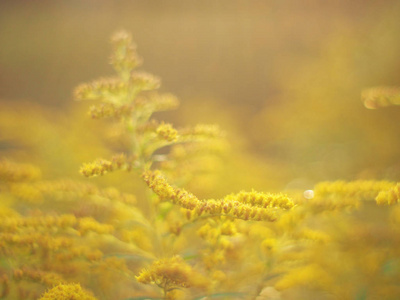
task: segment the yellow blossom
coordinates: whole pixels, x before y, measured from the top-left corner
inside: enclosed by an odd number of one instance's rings
[[[143,72],[136,72],[131,74],[131,79],[130,77],[129,83],[132,87],[132,88],[136,93],[142,91],[148,91],[152,90],[157,89],[160,87],[160,79],[157,77],[149,73]]]
[[[180,131],[181,137],[180,135],[180,140],[185,141],[204,141],[202,140],[221,138],[225,136],[224,132],[220,130],[219,126],[215,125],[203,124],[199,124],[191,128],[187,128]]]
[[[332,210],[346,208],[359,208],[361,205],[363,200],[373,200],[382,191],[386,191],[394,186],[394,182],[384,181],[367,181],[360,180],[349,182],[344,181],[326,182],[322,182],[317,184],[314,189],[315,195],[314,199],[310,199],[308,203],[316,208],[327,209]]]
[[[133,158],[129,158],[122,154],[113,156],[111,161],[103,159],[98,159],[95,161],[90,163],[86,163],[81,167],[80,172],[83,176],[90,177],[101,176],[109,172],[122,169],[129,171],[133,168]]]
[[[43,200],[43,195],[41,191],[36,185],[32,185],[27,183],[15,183],[10,186],[10,192],[17,197],[27,202],[34,203],[41,203]]]
[[[156,130],[157,135],[160,137],[160,138],[169,142],[176,141],[177,139],[178,134],[177,130],[174,129],[171,124],[166,124],[162,123]]]
[[[52,288],[42,295],[40,299],[38,300],[56,300],[54,299],[61,300],[96,300],[96,298],[92,296],[87,292],[83,290],[79,284],[70,284],[64,283],[56,286]]]
[[[53,286],[61,283],[66,281],[61,277],[61,276],[55,273],[42,271],[29,268],[25,267],[23,268],[14,270],[13,278],[16,280],[29,280],[42,283],[47,286]]]
[[[103,159],[99,159],[91,163],[86,163],[81,167],[80,172],[82,174],[87,177],[90,177],[102,175],[113,170],[112,163],[112,162]]]
[[[393,182],[383,181],[377,181],[369,180],[365,181],[361,180],[347,182],[346,181],[324,182],[318,183],[315,187],[314,192],[316,197],[334,196],[343,197],[352,197],[362,199],[370,200],[374,199],[379,192],[383,190],[387,190],[393,186]]]
[[[255,206],[266,208],[278,207],[284,209],[291,209],[294,205],[293,201],[286,195],[282,194],[273,194],[258,192],[254,191],[248,192],[242,191],[237,194],[231,194],[225,197],[225,200],[230,201],[237,201],[245,204],[249,204]]]
[[[142,270],[136,278],[139,282],[146,284],[155,284],[163,288],[168,291],[174,288],[180,287],[184,288],[195,287],[203,288],[207,287],[207,281],[205,277],[198,273],[179,256],[172,256],[174,257],[154,261],[150,267]]]
[[[132,114],[134,109],[132,106],[128,105],[116,106],[115,104],[107,103],[102,103],[99,105],[90,107],[89,114],[93,119],[108,118],[112,117],[118,119],[124,117],[128,117]]]
[[[397,183],[396,185],[388,189],[389,190],[382,191],[377,195],[376,200],[377,204],[382,205],[391,205],[396,204],[400,202],[400,183]]]
[[[392,87],[382,86],[380,87],[375,87],[363,90],[361,96],[363,101],[366,108],[370,109],[374,109],[388,106],[393,105],[400,105],[400,87]]]
[[[290,206],[290,200],[286,197],[278,196],[277,199],[283,199],[283,201],[268,202],[269,207],[266,208],[257,206],[251,203],[244,203],[229,197],[225,199],[216,200],[212,199],[204,200],[200,200],[192,194],[182,189],[176,189],[171,186],[161,174],[159,171],[146,171],[143,175],[143,177],[148,186],[159,196],[162,201],[169,201],[182,207],[194,211],[191,217],[205,215],[203,214],[216,215],[224,215],[246,220],[267,221],[275,221],[277,218],[277,210],[281,204],[285,208]]]
[[[40,178],[41,174],[40,170],[36,167],[32,165],[28,164],[18,164],[1,158],[0,163],[0,182],[2,181],[11,182],[26,181],[38,179]]]
[[[119,78],[109,77],[111,78],[103,78],[92,82],[88,84],[82,84],[77,87],[74,92],[75,99],[80,100],[96,100],[117,105],[122,105],[121,99],[127,97],[129,88],[126,82],[122,82]]]
[[[90,231],[95,232],[99,234],[108,234],[113,232],[114,228],[112,225],[106,224],[102,224],[98,222],[94,219],[90,217],[86,217],[79,220],[79,231],[81,235],[83,235]]]
[[[142,60],[138,56],[136,52],[136,48],[132,41],[131,35],[125,31],[120,31],[113,35],[111,40],[113,45],[113,54],[111,58],[111,63],[116,71],[122,75],[120,76],[126,76],[134,69],[141,64]]]

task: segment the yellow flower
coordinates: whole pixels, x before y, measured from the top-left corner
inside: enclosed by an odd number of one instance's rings
[[[3,159],[0,162],[0,181],[11,182],[29,181],[31,180],[40,179],[41,173],[39,169],[31,165],[27,164],[19,164]]]
[[[133,157],[127,157],[123,154],[113,156],[111,161],[103,159],[98,159],[95,161],[90,163],[86,163],[81,167],[80,172],[83,176],[90,177],[101,176],[109,172],[122,169],[129,171],[133,168]]]
[[[391,205],[396,204],[400,202],[400,183],[397,183],[395,186],[385,191],[381,191],[376,198],[376,200],[377,204],[382,205]]]
[[[174,257],[154,261],[150,267],[142,270],[136,278],[138,281],[144,284],[155,284],[167,290],[179,287],[185,288],[194,287],[204,288],[207,287],[208,282],[205,277],[198,273],[179,256],[172,256]]]
[[[286,195],[282,194],[274,194],[258,192],[254,191],[248,192],[242,191],[237,194],[231,194],[225,197],[225,200],[233,201],[237,201],[245,204],[249,204],[253,206],[256,206],[264,208],[276,208],[278,207],[284,209],[291,209],[294,205],[293,201]]]
[[[361,96],[363,101],[366,108],[370,109],[374,109],[387,106],[394,105],[400,105],[400,87],[390,87],[384,86],[382,87],[375,87],[363,90]]]
[[[99,234],[108,234],[113,232],[114,231],[114,227],[112,225],[99,223],[94,219],[90,217],[86,217],[79,220],[79,231],[81,235],[85,235],[89,231],[98,233]]]
[[[56,300],[54,299],[61,300],[95,300],[97,299],[82,289],[80,285],[78,284],[60,284],[45,292],[39,300]]]
[[[160,124],[156,130],[157,135],[160,137],[160,138],[169,142],[176,141],[177,139],[178,134],[177,130],[173,128],[171,124],[167,124],[163,123],[161,125]]]
[[[314,189],[315,195],[314,199],[310,199],[308,203],[315,208],[333,210],[348,208],[359,208],[363,201],[375,199],[381,191],[386,191],[394,186],[394,182],[384,181],[376,181],[370,180],[368,181],[359,180],[347,182],[345,181],[323,182],[317,184]],[[384,198],[382,195],[380,199]]]
[[[136,48],[132,41],[131,35],[125,31],[120,31],[113,35],[111,41],[113,45],[114,50],[111,59],[111,63],[116,71],[123,76],[127,76],[134,69],[141,64],[142,60],[138,56],[136,52]]]
[[[89,114],[93,119],[106,118],[110,118],[110,117],[114,118],[119,119],[123,117],[128,117],[133,113],[134,107],[129,105],[126,105],[118,106],[114,104],[108,103],[101,103],[100,105],[96,106],[91,106],[89,110]]]
[[[191,218],[203,215],[224,215],[240,219],[262,221],[275,221],[277,218],[277,213],[279,209],[283,209],[290,208],[294,205],[289,198],[283,195],[273,195],[253,192],[249,193],[259,196],[262,200],[262,204],[266,207],[258,206],[256,202],[247,201],[244,197],[230,195],[223,199],[215,200],[216,199],[199,200],[197,197],[183,189],[177,189],[172,187],[162,175],[160,171],[149,171],[143,172],[143,178],[149,187],[160,197],[161,201],[169,201],[193,212],[186,214]],[[241,194],[247,194],[243,192]]]
[[[112,162],[103,159],[99,159],[95,161],[90,163],[86,163],[81,167],[80,172],[82,174],[87,177],[92,177],[96,176],[103,175],[113,170],[112,163]]]

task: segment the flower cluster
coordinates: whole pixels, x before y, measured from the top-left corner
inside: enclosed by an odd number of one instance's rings
[[[28,164],[17,164],[7,160],[3,159],[0,162],[0,182],[10,182],[29,181],[41,178],[41,173],[38,168]]]
[[[220,266],[226,263],[230,253],[234,251],[235,246],[233,242],[233,238],[238,235],[237,228],[234,221],[224,218],[215,218],[213,219],[209,218],[197,231],[197,235],[201,237],[206,242],[207,248],[200,251],[203,262],[207,270],[217,272]],[[220,279],[225,279],[225,275]]]
[[[146,284],[155,284],[162,288],[168,292],[176,288],[185,288],[194,287],[203,288],[207,287],[208,282],[206,278],[199,273],[193,270],[193,268],[189,265],[179,256],[174,256],[169,258],[154,261],[150,267],[142,270],[138,276],[136,277],[139,282]]]
[[[206,200],[199,200],[197,197],[183,189],[173,188],[159,171],[147,171],[142,175],[146,183],[159,197],[161,201],[169,201],[180,206],[185,209],[187,209],[186,214],[190,220],[203,215],[211,215],[229,216],[240,219],[262,221],[275,221],[277,218],[277,213],[279,209],[289,209],[295,205],[286,195],[280,194],[272,194],[258,193],[254,191],[250,192],[241,192],[238,194],[232,194],[227,196],[223,199],[217,200],[212,199]]]
[[[160,80],[151,74],[134,70],[140,65],[141,61],[138,57],[130,35],[125,32],[119,32],[113,37],[112,42],[114,49],[111,62],[117,73],[117,77],[103,78],[88,84],[82,84],[75,89],[75,99],[80,100],[95,100],[101,103],[91,107],[89,113],[94,119],[107,118],[113,118],[125,132],[129,142],[126,146],[124,157],[120,156],[119,163],[114,162],[115,158],[111,160],[101,159],[83,165],[80,172],[87,177],[103,175],[112,171],[121,169],[125,170],[150,168],[155,159],[154,154],[158,149],[176,144],[189,144],[207,140],[220,138],[223,134],[216,125],[198,125],[193,128],[188,128],[180,130],[175,129],[171,124],[156,121],[150,118],[154,112],[175,109],[179,103],[176,97],[170,94],[162,94],[154,92],[160,85]],[[170,160],[166,155],[163,161]]]
[[[108,199],[115,203],[119,202],[128,205],[136,204],[136,198],[133,194],[122,193],[114,188],[107,188],[101,189],[92,184],[79,182],[70,180],[54,180],[52,181],[18,182],[7,185],[6,189],[7,189],[9,193],[19,198],[20,201],[35,203],[42,203],[47,200],[56,201],[72,201],[76,199],[85,199],[91,201],[95,201],[95,199]]]
[[[68,282],[73,278],[78,279],[80,275],[90,272],[97,276],[96,268],[111,258],[120,262],[114,269],[123,269],[125,261],[116,257],[108,257],[111,249],[117,248],[137,255],[150,256],[131,240],[126,239],[125,234],[133,226],[118,226],[125,220],[134,220],[142,226],[147,222],[135,206],[136,197],[130,194],[122,193],[114,188],[99,188],[93,184],[78,182],[71,180],[39,180],[38,177],[25,176],[35,170],[34,174],[41,174],[36,167],[7,162],[6,167],[8,180],[1,181],[0,230],[0,261],[5,262],[0,268],[1,287],[0,294],[11,299],[38,299],[38,293],[42,293],[44,288]],[[82,278],[78,280],[87,288],[94,289],[86,279]],[[108,268],[101,271],[104,276],[115,267]]]
[[[394,186],[394,182],[384,181],[367,181],[360,180],[348,182],[344,181],[326,182],[317,183],[314,190],[315,197],[309,201],[309,204],[316,208],[331,210],[346,208],[359,208],[363,201],[372,201],[377,197],[380,192],[389,190]]]
[[[169,142],[172,142],[177,140],[177,136],[178,134],[177,130],[173,128],[171,124],[165,124],[163,123],[157,127],[156,132],[156,133],[160,138]]]
[[[142,63],[142,59],[137,55],[136,50],[136,46],[132,42],[132,38],[128,33],[124,31],[120,31],[115,34],[112,38],[113,49],[113,53],[111,57],[111,63],[117,71],[128,76],[131,71]]]
[[[25,280],[42,283],[47,286],[53,286],[63,282],[64,280],[61,276],[57,274],[52,272],[42,271],[37,270],[24,267],[20,269],[15,269],[14,272],[13,277],[15,281]]]
[[[130,157],[130,158],[123,154],[113,156],[112,160],[110,161],[103,159],[98,159],[94,162],[86,163],[81,167],[80,172],[83,176],[90,177],[101,176],[109,172],[122,169],[129,171],[134,167],[134,158]]]
[[[370,109],[374,109],[394,105],[400,105],[400,87],[392,87],[382,86],[380,87],[375,87],[363,90],[361,96],[362,99],[366,108]]]
[[[278,207],[282,209],[289,209],[293,208],[294,204],[292,200],[288,196],[281,193],[279,194],[274,194],[268,193],[258,192],[254,191],[248,192],[242,191],[237,194],[230,194],[223,199],[226,201],[237,201],[244,204],[248,204],[254,206],[258,206],[264,208],[269,208]]]
[[[387,190],[383,190],[379,192],[380,193],[376,196],[376,200],[377,204],[382,205],[391,205],[396,204],[400,202],[400,183],[397,183],[397,184]]]
[[[91,106],[89,111],[89,115],[94,119],[109,118],[114,118],[119,119],[123,117],[129,117],[133,112],[134,107],[127,105],[119,106],[119,107],[114,104],[108,103],[103,103],[97,106]]]
[[[78,284],[60,284],[56,286],[55,286],[42,295],[40,299],[38,300],[52,300],[56,299],[61,300],[95,300],[97,299],[82,289],[80,285]]]

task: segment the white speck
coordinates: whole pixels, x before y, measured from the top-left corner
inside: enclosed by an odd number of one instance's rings
[[[314,197],[314,191],[312,190],[305,190],[303,194],[304,198],[309,199],[313,199]]]

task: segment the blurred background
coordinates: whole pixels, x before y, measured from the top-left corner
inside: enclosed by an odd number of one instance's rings
[[[120,28],[131,32],[145,63],[141,68],[162,78],[162,91],[174,93],[181,101],[181,106],[177,111],[160,114],[160,118],[181,126],[199,123],[216,123],[226,130],[233,151],[222,170],[221,192],[252,188],[277,190],[311,188],[317,181],[343,179],[384,179],[400,181],[400,106],[373,110],[366,108],[361,100],[361,91],[372,86],[400,86],[400,2],[396,0],[375,1],[371,0],[336,1],[298,0],[229,0],[177,1],[128,0],[112,1],[99,0],[39,1],[1,0],[0,5],[0,156],[25,162],[35,162],[50,176],[79,176],[77,171],[82,163],[108,154],[101,139],[102,127],[87,117],[85,105],[73,101],[72,91],[78,84],[114,74],[108,60],[110,53],[110,36]]]

